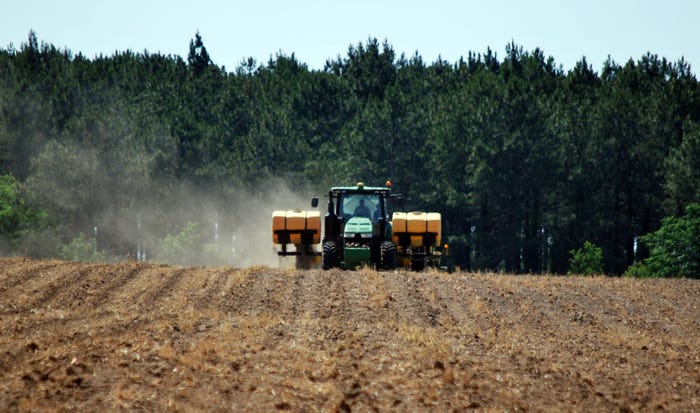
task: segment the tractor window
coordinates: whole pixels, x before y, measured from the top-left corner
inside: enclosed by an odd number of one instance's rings
[[[355,216],[365,217],[374,220],[378,219],[381,214],[380,196],[377,194],[346,194],[342,196],[341,208],[342,206],[341,215],[348,219]]]

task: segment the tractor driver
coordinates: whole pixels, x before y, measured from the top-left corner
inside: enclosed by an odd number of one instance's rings
[[[354,212],[354,216],[363,217],[365,217],[371,219],[371,213],[369,209],[365,204],[365,199],[361,198],[359,202],[359,204],[356,208]]]

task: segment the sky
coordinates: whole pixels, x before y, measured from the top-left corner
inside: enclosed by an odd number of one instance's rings
[[[583,57],[599,72],[609,56],[620,65],[631,59],[637,61],[648,52],[676,63],[682,56],[696,75],[700,66],[700,0],[592,0],[582,1],[548,0],[521,1],[511,0],[424,0],[346,1],[294,0],[215,1],[211,0],[132,0],[110,1],[82,0],[10,0],[11,4],[4,4],[0,16],[0,48],[18,47],[26,42],[29,31],[34,29],[39,40],[90,58],[128,50],[186,57],[191,39],[199,32],[213,62],[233,72],[249,56],[262,65],[278,54],[292,55],[311,69],[322,70],[326,61],[347,56],[348,48],[373,38],[390,43],[397,55],[413,56],[417,52],[428,65],[440,58],[452,64],[472,52],[483,54],[490,47],[502,61],[506,45],[512,42],[529,52],[539,48],[567,72]]]

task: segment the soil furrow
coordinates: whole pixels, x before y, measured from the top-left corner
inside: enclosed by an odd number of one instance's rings
[[[87,293],[87,302],[93,305],[101,305],[108,301],[110,297],[117,294],[121,291],[128,289],[131,282],[139,276],[139,274],[147,267],[141,266],[128,266],[124,267],[120,267],[112,273],[103,274],[99,274],[91,285],[87,285],[85,289]]]
[[[421,297],[420,288],[423,283],[422,278],[423,276],[419,274],[403,272],[388,273],[385,278],[389,290],[390,300],[389,307],[392,311],[395,317],[403,323],[412,324],[424,327],[436,326],[436,317],[435,310],[428,305]]]
[[[83,296],[76,290],[82,281],[86,279],[95,268],[93,265],[80,266],[77,264],[68,264],[63,266],[58,267],[53,271],[45,275],[47,283],[42,286],[41,293],[38,285],[34,285],[34,292],[35,299],[29,301],[22,309],[24,311],[41,307],[52,306],[55,308],[69,307]],[[62,299],[61,302],[55,303]]]
[[[182,283],[183,279],[191,269],[184,269],[178,269],[159,276],[160,279],[158,285],[147,290],[140,292],[138,296],[139,307],[141,308],[141,314],[148,315],[149,311],[152,311],[158,308],[157,304],[161,303],[166,300],[169,296],[178,292],[176,288]]]
[[[198,309],[217,308],[222,308],[226,291],[224,287],[227,283],[229,279],[237,270],[233,269],[221,269],[213,273],[207,274],[207,281],[201,292],[194,292],[194,300]]]
[[[27,268],[20,267],[16,270],[10,269],[0,273],[0,301],[3,301],[7,297],[15,296],[17,287],[24,286],[31,283],[35,279],[52,269],[64,264],[58,261],[54,261],[43,263],[26,260]],[[1,261],[8,259],[0,259],[0,265],[5,264]]]

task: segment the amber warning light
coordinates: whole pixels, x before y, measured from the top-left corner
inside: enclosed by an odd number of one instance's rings
[[[390,180],[387,180],[386,185],[387,188],[391,188],[392,184]]]

